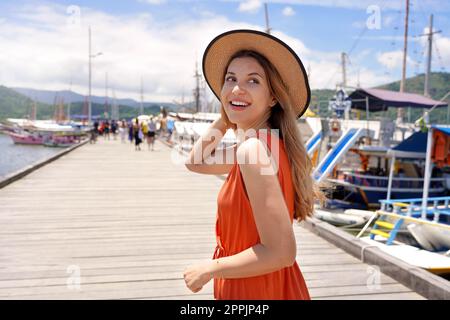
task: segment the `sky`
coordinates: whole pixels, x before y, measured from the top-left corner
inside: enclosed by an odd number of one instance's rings
[[[342,80],[341,53],[347,53],[347,82],[349,86],[371,87],[399,80],[401,75],[405,12],[405,0],[277,0],[270,1],[250,0],[114,0],[69,1],[1,0],[0,5],[0,85],[51,90],[72,90],[84,95],[88,95],[88,31],[90,26],[92,37],[92,54],[102,53],[92,58],[92,95],[139,99],[142,82],[144,101],[178,102],[191,100],[195,82],[194,74],[197,62],[200,67],[202,55],[209,42],[216,36],[228,30],[243,28],[264,31],[266,27],[264,2],[267,3],[271,33],[291,46],[299,56],[308,72],[312,89],[335,89]],[[434,14],[433,31],[442,31],[433,35],[432,70],[450,72],[450,0],[410,0],[407,77],[425,72],[427,45],[427,37],[421,35],[429,31],[429,15]]]

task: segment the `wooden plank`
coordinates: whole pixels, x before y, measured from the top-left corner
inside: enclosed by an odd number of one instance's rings
[[[313,287],[309,289],[311,295],[318,298],[323,297],[335,297],[353,295],[367,295],[371,294],[392,293],[398,293],[411,292],[411,290],[400,284],[396,283],[390,284],[383,284],[379,286],[356,285],[338,286],[331,286]]]
[[[98,283],[132,282],[139,281],[148,281],[174,279],[182,279],[184,267],[177,266],[171,270],[169,268],[154,270],[153,268],[145,272],[114,274],[106,275],[102,274],[94,275],[89,275],[82,271],[80,280],[83,285]],[[320,277],[312,277],[306,273],[305,279],[309,288],[315,288],[328,287],[332,281],[334,286],[363,285],[367,284],[367,274],[362,273],[349,275],[349,273],[335,273],[331,276],[324,277],[322,274]],[[68,274],[62,274],[58,277],[47,275],[43,277],[28,279],[9,279],[0,281],[0,289],[9,288],[21,288],[43,286],[64,286],[68,278]],[[380,277],[380,285],[396,283],[395,281],[386,276]]]
[[[405,292],[383,293],[376,293],[373,292],[370,294],[348,295],[328,297],[318,297],[314,299],[319,300],[426,300],[425,298],[418,294],[414,292]]]

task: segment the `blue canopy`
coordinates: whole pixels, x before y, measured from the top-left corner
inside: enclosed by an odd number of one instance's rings
[[[398,158],[425,158],[427,145],[427,132],[415,132],[405,140],[400,143],[396,146],[389,150],[387,153]]]

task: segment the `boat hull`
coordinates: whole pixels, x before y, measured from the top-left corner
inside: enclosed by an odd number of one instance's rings
[[[361,240],[373,246],[377,247],[382,251],[413,266],[422,268],[436,274],[446,274],[450,273],[450,257],[440,253],[430,252],[426,250],[422,250],[413,246],[410,246],[406,244],[396,242],[392,245],[387,245],[377,240],[372,240],[368,237],[362,237]],[[377,239],[380,236],[376,236]]]
[[[379,200],[387,199],[387,188],[383,188],[379,187],[377,188],[361,186],[362,187],[357,186],[337,185],[331,196],[332,199],[344,200],[348,203],[352,203],[364,206],[367,208],[377,208],[381,206]],[[423,190],[407,189],[394,188],[391,193],[391,199],[398,199],[421,198],[423,195]],[[438,197],[447,195],[445,188],[431,188],[429,192],[429,197]]]
[[[332,212],[324,210],[316,209],[315,212],[315,217],[321,220],[329,223],[336,226],[359,226],[363,225],[367,222],[370,217],[359,214],[353,214],[353,212],[347,211],[344,213]]]
[[[8,134],[11,138],[15,144],[37,145],[42,145],[43,143],[44,138],[39,136],[27,135],[18,134],[14,133],[8,132]]]
[[[425,249],[431,251],[443,251],[450,250],[450,230],[446,228],[441,228],[438,226],[428,225],[421,225],[413,223],[408,225],[408,230],[420,245]]]

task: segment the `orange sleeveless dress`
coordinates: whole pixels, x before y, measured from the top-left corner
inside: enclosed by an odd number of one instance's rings
[[[244,182],[237,162],[236,161],[218,195],[218,206],[216,222],[216,236],[217,244],[213,259],[234,255],[259,243],[260,241],[250,202],[246,194]],[[254,277],[233,279],[214,279],[214,299],[226,300],[309,300],[310,296],[305,281],[296,261],[292,266],[284,268],[274,272]],[[291,175],[290,166],[283,142],[280,138],[274,138],[279,140],[279,160],[278,177],[285,200],[290,213],[291,222],[293,221],[294,207],[294,192]],[[271,151],[271,135],[267,134],[267,142],[258,135]]]

